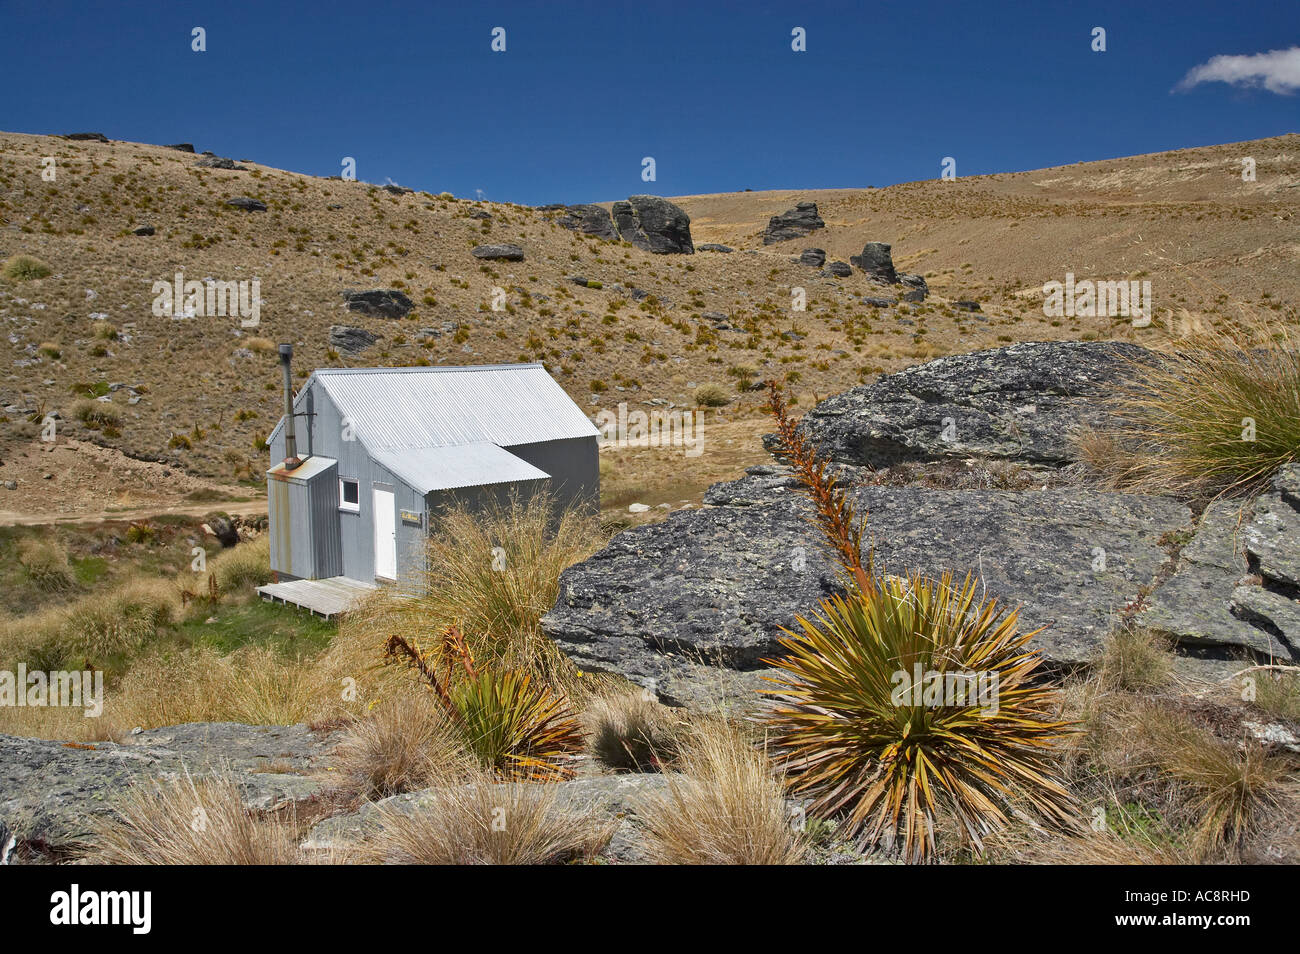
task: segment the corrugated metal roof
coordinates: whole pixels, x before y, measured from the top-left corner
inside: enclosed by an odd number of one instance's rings
[[[312,456],[304,459],[300,466],[291,470],[286,470],[283,460],[267,471],[267,476],[276,479],[301,481],[305,482],[322,473],[337,463],[335,459],[319,456]]]
[[[356,436],[369,450],[436,447],[485,441],[503,447],[527,443],[598,435],[596,428],[540,363],[512,365],[379,369],[322,369],[313,375],[350,423]]]
[[[373,459],[391,471],[419,493],[426,494],[432,491],[519,481],[546,479],[550,475],[492,443],[473,442],[439,447],[404,449],[385,449],[374,452]]]

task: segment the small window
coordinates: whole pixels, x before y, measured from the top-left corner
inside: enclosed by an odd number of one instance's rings
[[[340,509],[353,512],[359,512],[359,480],[339,478],[340,494]]]

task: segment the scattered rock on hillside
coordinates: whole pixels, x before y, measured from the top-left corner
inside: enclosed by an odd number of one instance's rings
[[[877,308],[882,308],[891,307],[897,303],[895,299],[879,297],[863,297],[861,302],[865,305]]]
[[[825,227],[825,223],[819,216],[816,203],[808,201],[800,202],[792,209],[771,217],[763,235],[763,244],[767,245],[802,237],[814,231]]]
[[[352,355],[358,354],[375,343],[379,336],[365,329],[359,327],[340,325],[332,325],[329,334],[329,343],[331,348],[340,352]]]
[[[928,285],[924,277],[920,275],[900,273],[897,277],[899,283],[909,287],[910,291],[904,294],[904,301],[923,301],[928,295]]]
[[[477,258],[487,260],[522,261],[525,257],[523,249],[519,245],[507,243],[503,244],[493,244],[477,246],[470,253]]]
[[[231,548],[239,544],[239,536],[237,528],[229,516],[223,513],[214,513],[205,518],[203,528],[220,542],[223,548]]]
[[[166,145],[163,148],[174,150],[191,154],[195,154],[195,147],[190,143],[178,143]]]
[[[382,186],[383,189],[393,195],[402,195],[413,194],[414,190],[410,188],[399,185],[395,183],[389,183]]]
[[[226,202],[228,206],[241,209],[248,212],[263,212],[267,211],[267,206],[259,200],[244,196],[239,196],[231,199]]]
[[[648,195],[635,195],[613,204],[612,217],[620,238],[643,250],[658,254],[694,254],[694,248],[690,232],[690,218],[682,209],[660,197]]]
[[[954,307],[960,310],[971,312],[977,312],[981,310],[979,302],[971,300],[959,300],[954,303]]]
[[[826,254],[824,250],[815,248],[806,249],[800,254],[799,261],[800,264],[816,268],[820,268],[825,263]]]
[[[561,227],[608,240],[614,240],[619,237],[610,214],[603,206],[591,204],[580,204],[563,207],[565,214],[558,222]]]
[[[885,284],[894,284],[899,281],[892,259],[891,247],[888,243],[874,242],[867,242],[859,255],[850,257],[851,264],[857,267],[873,280]]]
[[[317,768],[334,741],[330,736],[314,733],[305,726],[251,726],[228,723],[197,723],[141,732],[127,737],[125,742],[67,743],[0,735],[0,817],[21,840],[55,850],[72,845],[87,832],[91,819],[111,814],[115,799],[125,793],[131,784],[178,777],[189,770],[196,778],[228,770],[237,778],[249,809],[266,810],[310,799],[320,791],[320,782],[306,776]]]
[[[91,141],[103,143],[108,143],[109,139],[104,134],[96,132],[83,132],[79,133],[67,134],[61,138],[74,141]]]
[[[352,290],[344,291],[343,296],[348,310],[373,317],[396,319],[404,318],[415,305],[403,291],[392,289]]]
[[[904,460],[928,460],[973,454],[1057,466],[1076,460],[1071,435],[1081,426],[1101,424],[1107,417],[1106,402],[1126,377],[1131,363],[1151,353],[1133,344],[1102,342],[1029,342],[992,350],[945,357],[889,375],[820,402],[802,418],[801,425],[829,457],[845,463],[884,466]]]
[[[726,245],[715,243],[707,243],[696,246],[697,251],[703,251],[723,253],[732,253],[734,249]]]
[[[132,230],[132,234],[139,236],[151,236],[155,235],[155,228],[150,225],[142,225]]]
[[[193,164],[197,167],[241,171],[247,171],[247,167],[239,164],[230,158],[215,156],[204,156],[206,157],[198,160]]]
[[[839,261],[835,261],[827,265],[823,273],[824,275],[838,277],[842,278],[851,276],[852,272],[851,266],[846,263]]]
[[[762,686],[763,658],[780,654],[780,631],[838,587],[834,570],[810,521],[812,509],[785,468],[759,467],[743,480],[713,486],[705,497],[705,509],[678,511],[658,523],[623,531],[602,551],[562,573],[557,604],[543,619],[544,630],[585,671],[613,671],[657,693],[666,703],[714,708],[722,701],[743,705]],[[1021,625],[1031,628],[1051,624],[1032,644],[1049,661],[1067,666],[1094,659],[1119,610],[1156,576],[1167,556],[1158,541],[1190,522],[1190,511],[1177,501],[1077,490],[1015,492],[867,486],[852,491],[877,550],[877,565],[895,573],[979,572],[990,595],[1022,606]],[[1093,570],[1096,547],[1106,549],[1106,571]]]

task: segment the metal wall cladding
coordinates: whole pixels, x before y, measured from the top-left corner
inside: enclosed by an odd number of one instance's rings
[[[268,510],[271,539],[271,569],[284,576],[303,579],[319,579],[342,574],[342,552],[337,505],[338,475],[336,462],[317,457],[308,459],[300,468],[288,472],[279,464],[268,475]]]

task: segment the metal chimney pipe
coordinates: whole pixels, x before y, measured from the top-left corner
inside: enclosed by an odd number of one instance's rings
[[[297,455],[295,425],[293,406],[291,362],[293,349],[290,343],[281,343],[278,348],[283,376],[283,392],[285,423],[285,457],[284,464],[287,469],[295,469],[301,462]]]

